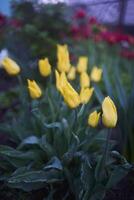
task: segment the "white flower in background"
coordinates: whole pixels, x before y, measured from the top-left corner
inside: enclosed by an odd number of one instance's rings
[[[8,57],[8,50],[6,49],[2,49],[0,52],[0,67],[2,67],[2,62],[5,57]]]

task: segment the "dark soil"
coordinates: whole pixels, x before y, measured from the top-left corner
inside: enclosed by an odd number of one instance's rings
[[[110,190],[106,193],[106,198],[105,196],[104,200],[134,200],[134,172],[130,172],[121,182],[116,185],[116,187]]]
[[[131,172],[115,187],[107,192],[105,197],[104,200],[134,200],[134,172]],[[39,200],[51,199],[52,198],[47,198],[48,190],[49,192],[49,186],[47,189],[43,189],[36,191],[28,192],[24,192],[20,190],[16,189],[2,188],[2,186],[0,186],[0,200]],[[58,186],[59,190],[53,197],[54,200],[63,200],[63,193],[65,196],[67,189],[67,185],[65,184],[63,184]],[[65,199],[68,200],[76,200],[70,193],[69,196]]]

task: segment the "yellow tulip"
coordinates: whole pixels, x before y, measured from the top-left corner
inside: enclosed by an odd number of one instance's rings
[[[69,71],[67,76],[69,80],[74,80],[76,77],[76,68],[75,67],[71,67]]]
[[[100,111],[98,114],[97,111],[95,111],[91,113],[88,118],[88,124],[92,127],[94,128],[98,125],[100,117]]]
[[[88,61],[88,57],[84,56],[83,56],[79,57],[79,58],[77,66],[77,71],[80,73],[88,71],[87,70]]]
[[[9,75],[16,75],[20,73],[20,68],[15,61],[14,61],[8,57],[4,58],[2,61],[2,65],[3,67]]]
[[[38,64],[39,66],[39,71],[42,76],[46,77],[50,75],[51,73],[51,66],[49,62],[48,58],[44,58],[46,59],[40,59]]]
[[[97,68],[96,66],[94,67],[93,68],[91,72],[91,80],[95,82],[99,82],[101,80],[102,74],[102,69],[101,68]]]
[[[42,92],[40,88],[34,80],[29,80],[28,78],[27,82],[28,80],[28,85],[29,93],[32,99],[34,99],[39,98],[42,94]]]
[[[62,72],[68,72],[70,68],[70,62],[68,49],[67,45],[58,45],[57,48],[57,55],[58,61],[57,66],[59,71]]]
[[[80,99],[82,104],[84,104],[88,103],[88,102],[92,96],[94,89],[95,88],[82,88],[80,94]]]
[[[80,79],[80,84],[81,88],[91,87],[90,86],[90,79],[89,75],[85,72],[83,72],[82,74],[81,72]]]
[[[64,100],[69,107],[71,108],[75,108],[79,106],[80,102],[80,96],[79,95],[71,85],[68,81],[63,87],[63,94]]]
[[[57,90],[58,90],[62,93],[63,93],[62,90],[63,86],[66,84],[67,80],[65,73],[63,71],[61,74],[56,70],[55,69],[56,82],[56,86]]]
[[[65,102],[66,102],[66,103],[70,108],[74,108],[78,106],[79,106],[80,102],[80,99],[79,94],[78,94],[67,80],[65,73],[63,71],[60,75],[57,71],[55,71],[56,77],[56,86],[58,90],[59,90],[63,97]]]
[[[117,111],[115,106],[114,103],[109,96],[105,98],[102,103],[102,109],[103,113],[102,117],[102,121],[105,126],[109,128],[112,128],[116,126],[118,116],[117,118]]]

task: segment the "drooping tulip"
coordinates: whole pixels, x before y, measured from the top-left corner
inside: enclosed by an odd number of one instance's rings
[[[80,99],[82,104],[84,104],[88,103],[92,96],[94,89],[95,88],[82,88],[80,94]]]
[[[90,79],[89,75],[85,72],[83,72],[82,74],[81,72],[80,79],[80,84],[81,88],[91,87],[90,86]]]
[[[51,73],[51,66],[49,62],[48,58],[44,58],[46,59],[40,59],[38,64],[39,66],[39,71],[42,76],[46,77],[50,75]]]
[[[67,45],[58,45],[57,48],[57,58],[58,60],[57,67],[60,72],[68,72],[70,68],[71,65],[70,64],[69,54]]]
[[[116,126],[117,122],[117,118],[118,118],[117,114],[117,110],[115,105],[111,98],[109,96],[105,98],[104,99],[102,103],[102,110],[103,112],[102,117],[102,121],[105,126],[109,128],[112,128]]]
[[[67,76],[66,78],[65,72],[59,73],[56,69],[55,72],[56,82],[56,86],[57,90],[59,90],[62,94],[62,89],[64,85],[65,85],[67,81]]]
[[[91,80],[95,82],[99,82],[101,80],[102,74],[102,69],[95,66],[95,68],[94,66],[91,72]]]
[[[67,78],[70,80],[74,80],[76,77],[76,68],[75,67],[71,67],[68,73]]]
[[[97,126],[99,122],[100,116],[100,111],[98,114],[97,111],[95,111],[91,113],[88,118],[88,124],[92,127],[94,128],[97,127]]]
[[[20,72],[20,68],[16,62],[10,58],[9,57],[5,57],[2,61],[2,65],[3,67],[9,75],[18,75]]]
[[[68,81],[65,85],[64,87],[63,85],[63,94],[64,100],[69,107],[71,108],[75,108],[79,106],[80,102],[80,96],[79,95],[71,85]]]
[[[83,56],[79,57],[79,58],[77,66],[77,71],[80,73],[88,71],[87,70],[88,61],[88,57],[84,56]]]
[[[65,73],[63,71],[60,75],[56,70],[55,74],[56,72],[56,85],[57,89],[58,89],[63,97],[66,104],[71,108],[77,108],[75,107],[79,106],[80,102],[80,97],[79,95],[67,80]]]
[[[40,97],[42,94],[42,92],[40,88],[34,80],[29,80],[28,78],[27,82],[28,80],[28,87],[30,96],[32,99],[36,99]]]

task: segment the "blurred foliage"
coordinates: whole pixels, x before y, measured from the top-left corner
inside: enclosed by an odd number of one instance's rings
[[[0,125],[0,133],[9,139],[6,145],[0,145],[0,170],[1,194],[5,192],[5,186],[8,187],[9,195],[10,198],[23,199],[30,198],[31,191],[43,191],[41,198],[50,200],[55,199],[98,200],[103,199],[106,190],[114,186],[131,170],[131,166],[127,161],[120,153],[123,153],[130,162],[134,163],[134,149],[133,145],[134,137],[133,113],[134,107],[134,81],[133,60],[126,59],[119,54],[119,47],[116,40],[111,33],[107,33],[106,41],[94,38],[90,38],[90,33],[86,28],[82,35],[83,39],[76,37],[74,39],[70,38],[70,23],[66,17],[70,15],[69,10],[64,4],[46,4],[37,4],[37,1],[24,1],[12,1],[12,17],[10,20],[10,29],[8,33],[2,36],[6,37],[7,47],[14,56],[22,68],[22,72],[18,79],[19,84],[15,83],[15,88],[2,90],[0,97],[0,108],[4,114],[4,119]],[[89,103],[74,110],[69,109],[65,104],[55,87],[54,69],[50,78],[46,78],[40,77],[37,67],[37,59],[44,57],[49,57],[51,63],[54,68],[57,66],[56,61],[56,47],[58,43],[63,43],[67,41],[70,44],[72,65],[76,65],[79,56],[84,55],[88,55],[88,74],[90,74],[92,67],[96,65],[103,68],[103,80],[99,84],[91,83],[94,88],[95,95]],[[116,102],[118,113],[118,122],[117,126],[112,132],[112,136],[115,140],[110,140],[108,151],[108,158],[104,164],[104,160],[105,155],[104,152],[107,139],[107,130],[100,124],[98,128],[94,130],[87,125],[88,114],[95,108],[100,109],[102,101],[107,94]],[[26,78],[37,80],[40,84],[43,91],[43,97],[38,101],[29,99],[27,92]],[[75,81],[70,83],[79,91],[79,76]],[[98,35],[98,28],[93,24],[93,37]],[[79,12],[78,18],[84,14]],[[12,195],[15,190],[17,197]],[[9,85],[13,80],[9,79]],[[6,42],[3,37],[2,42]],[[10,190],[9,188],[16,188]]]
[[[68,11],[67,12],[68,9],[66,5],[61,3],[55,4],[38,4],[37,1],[30,1],[22,0],[20,1],[12,1],[12,17],[11,21],[12,29],[10,34],[11,34],[10,38],[13,37],[13,41],[9,43],[13,44],[19,48],[20,44],[22,49],[23,46],[24,52],[21,54],[27,54],[32,58],[34,58],[49,57],[51,62],[55,62],[56,47],[58,43],[64,41],[66,36],[69,32],[69,24],[68,20],[65,16],[65,15]],[[15,53],[17,54],[17,49],[14,49]]]

